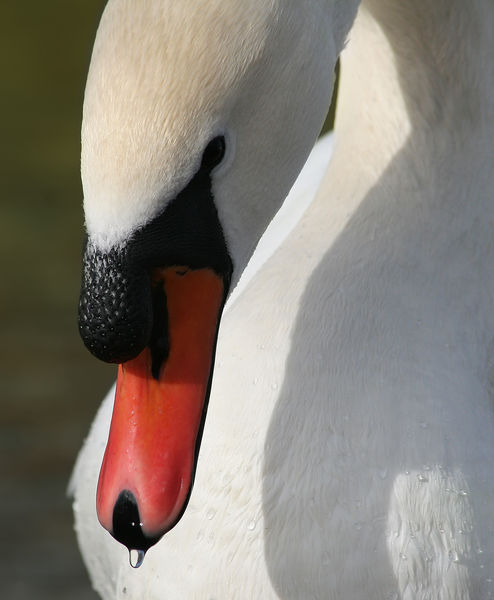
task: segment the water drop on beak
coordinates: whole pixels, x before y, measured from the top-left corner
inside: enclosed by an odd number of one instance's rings
[[[140,567],[144,561],[145,553],[143,550],[131,549],[129,551],[129,561],[131,566],[136,569]]]

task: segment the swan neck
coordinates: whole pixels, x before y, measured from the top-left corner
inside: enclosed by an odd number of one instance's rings
[[[494,258],[490,226],[494,181],[491,146],[494,133],[493,69],[489,61],[494,45],[487,31],[494,30],[494,4],[477,1],[468,5],[455,2],[366,0],[360,9],[343,54],[333,157],[319,191],[306,219],[307,231],[316,231],[320,222],[329,224],[319,239],[304,239],[304,243],[314,248],[314,256],[321,256],[325,250],[336,264],[360,265],[352,271],[345,266],[345,277],[370,295],[378,279],[384,295],[375,302],[384,305],[389,284],[393,290],[396,264],[415,274],[402,282],[401,298],[414,297],[424,281],[428,287],[423,306],[433,314],[438,298],[448,299],[454,287],[459,299],[464,289],[476,289],[469,279],[471,273],[489,268]],[[484,294],[471,314],[478,314],[483,306],[486,315],[490,313],[488,294]],[[472,257],[465,262],[465,248],[472,248]]]
[[[494,108],[494,74],[488,58],[494,53],[494,41],[491,34],[494,27],[494,4],[481,0],[465,3],[461,0],[406,0],[399,2],[388,0],[364,0],[349,38],[349,44],[342,56],[342,77],[337,126],[344,134],[340,138],[352,139],[352,131],[373,141],[381,151],[380,158],[386,161],[400,149],[413,132],[415,143],[421,142],[424,147],[430,146],[430,136],[464,138],[472,135],[472,130],[483,132],[488,128],[492,131]]]

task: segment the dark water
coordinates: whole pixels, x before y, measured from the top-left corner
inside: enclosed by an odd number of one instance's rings
[[[71,508],[65,492],[72,465],[100,399],[112,380],[114,369],[91,359],[79,340],[76,323],[82,233],[81,192],[79,176],[79,133],[83,88],[94,34],[104,0],[3,0],[0,4],[0,335],[0,598],[9,600],[42,599],[96,600],[78,553],[72,523]]]

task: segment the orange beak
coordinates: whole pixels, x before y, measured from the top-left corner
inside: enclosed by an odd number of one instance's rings
[[[225,297],[225,286],[222,278],[210,269],[191,270],[186,267],[171,267],[153,271],[153,286],[162,286],[161,297],[166,304],[164,313],[168,318],[168,347],[158,363],[150,348],[146,348],[135,358],[119,366],[116,394],[110,431],[99,479],[97,495],[97,511],[100,522],[115,537],[130,548],[145,550],[176,524],[185,509],[192,487],[196,463],[207,406],[218,328]]]

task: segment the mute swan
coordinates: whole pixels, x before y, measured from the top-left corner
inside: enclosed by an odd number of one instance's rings
[[[494,85],[492,69],[494,6],[486,0],[464,3],[457,0],[367,0],[362,3],[344,54],[334,155],[317,196],[301,220],[233,302],[222,317],[210,403],[192,495],[181,521],[153,546],[161,534],[180,519],[195,469],[190,456],[201,426],[196,413],[191,441],[185,451],[175,434],[191,435],[181,424],[157,430],[157,441],[134,436],[141,417],[150,431],[156,422],[142,414],[147,397],[128,407],[118,406],[97,499],[102,524],[127,546],[149,550],[140,570],[129,568],[126,550],[97,525],[94,505],[97,474],[105,446],[111,410],[107,399],[79,458],[73,481],[78,538],[94,584],[103,598],[299,598],[441,600],[474,600],[494,597],[494,477],[494,419],[491,390],[494,319],[493,171]],[[82,169],[88,237],[81,308],[82,334],[94,353],[108,360],[132,359],[120,389],[137,389],[125,379],[151,369],[148,378],[183,387],[182,378],[170,379],[177,362],[175,285],[188,278],[213,290],[203,312],[210,349],[214,344],[214,317],[243,270],[263,229],[289,189],[317,134],[330,96],[332,69],[361,3],[340,0],[212,2],[157,0],[109,0],[95,42],[84,106]],[[146,269],[179,265],[173,272],[153,272],[154,306],[146,271],[135,264],[146,253]],[[197,383],[203,398],[211,353],[200,355]],[[150,362],[131,358],[147,343],[152,349]],[[123,306],[116,306],[108,279],[118,282]],[[147,248],[158,240],[165,258],[154,260]],[[165,228],[167,240],[152,236],[159,222]],[[163,297],[169,304],[169,315],[163,314]],[[122,321],[113,309],[129,312]],[[178,454],[168,453],[170,439]],[[143,524],[128,522],[134,514]]]

